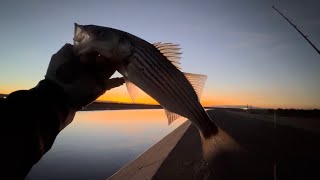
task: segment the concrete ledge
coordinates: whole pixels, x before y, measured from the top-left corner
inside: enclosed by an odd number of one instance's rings
[[[165,160],[187,130],[190,127],[191,123],[190,121],[187,121],[179,127],[164,138],[137,158],[121,169],[116,173],[108,179],[113,180],[121,180],[125,179],[136,180],[142,180],[140,179],[147,180],[152,179],[152,178],[158,170],[161,165]]]

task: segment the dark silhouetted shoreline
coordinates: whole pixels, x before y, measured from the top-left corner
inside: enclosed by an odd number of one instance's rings
[[[82,110],[82,111],[86,111],[103,110],[120,110],[137,109],[161,109],[163,108],[159,105],[140,104],[123,103],[109,102],[97,102],[97,101],[92,103],[83,109]]]

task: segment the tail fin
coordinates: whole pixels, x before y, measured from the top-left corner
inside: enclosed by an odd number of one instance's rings
[[[218,129],[218,131],[214,134],[210,136],[205,136],[201,133],[200,133],[202,144],[203,157],[205,161],[210,162],[214,159],[219,156],[223,153],[235,151],[237,151],[241,148],[240,147],[232,137],[227,134],[227,133],[220,129]]]
[[[201,168],[200,173],[205,175],[206,179],[261,179],[261,177],[266,177],[258,173],[252,173],[252,170],[255,170],[257,165],[256,161],[249,157],[253,155],[247,151],[243,148],[230,136],[225,132],[223,130],[219,129],[215,135],[209,137],[205,137],[201,135],[203,159]],[[245,163],[245,168],[243,167]]]

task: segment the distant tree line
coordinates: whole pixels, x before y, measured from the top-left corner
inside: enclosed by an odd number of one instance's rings
[[[247,109],[247,110],[239,108],[221,108],[224,109],[240,112],[245,112],[253,114],[257,114],[272,115],[276,114],[277,116],[290,117],[300,117],[311,118],[309,117],[316,118],[320,118],[320,109],[312,109],[308,110],[298,109],[284,109],[280,108],[276,109]]]
[[[273,113],[272,114],[275,112],[278,116],[295,117],[320,117],[320,110],[318,109],[307,110],[295,109],[283,109],[280,108],[276,109],[268,109],[269,113]]]

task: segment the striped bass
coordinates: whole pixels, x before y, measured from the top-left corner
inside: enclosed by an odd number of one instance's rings
[[[184,73],[180,71],[180,49],[178,45],[170,43],[158,43],[152,44],[138,37],[123,31],[111,28],[93,25],[81,25],[75,24],[74,45],[75,53],[79,55],[88,52],[97,52],[109,61],[115,64],[119,73],[122,74],[125,79],[130,96],[134,99],[136,95],[136,89],[139,88],[156,100],[165,110],[170,123],[180,116],[187,118],[199,129],[202,139],[207,139],[217,133],[218,128],[208,115],[202,106],[199,101],[198,95],[200,95],[207,77],[207,76],[198,74]]]

